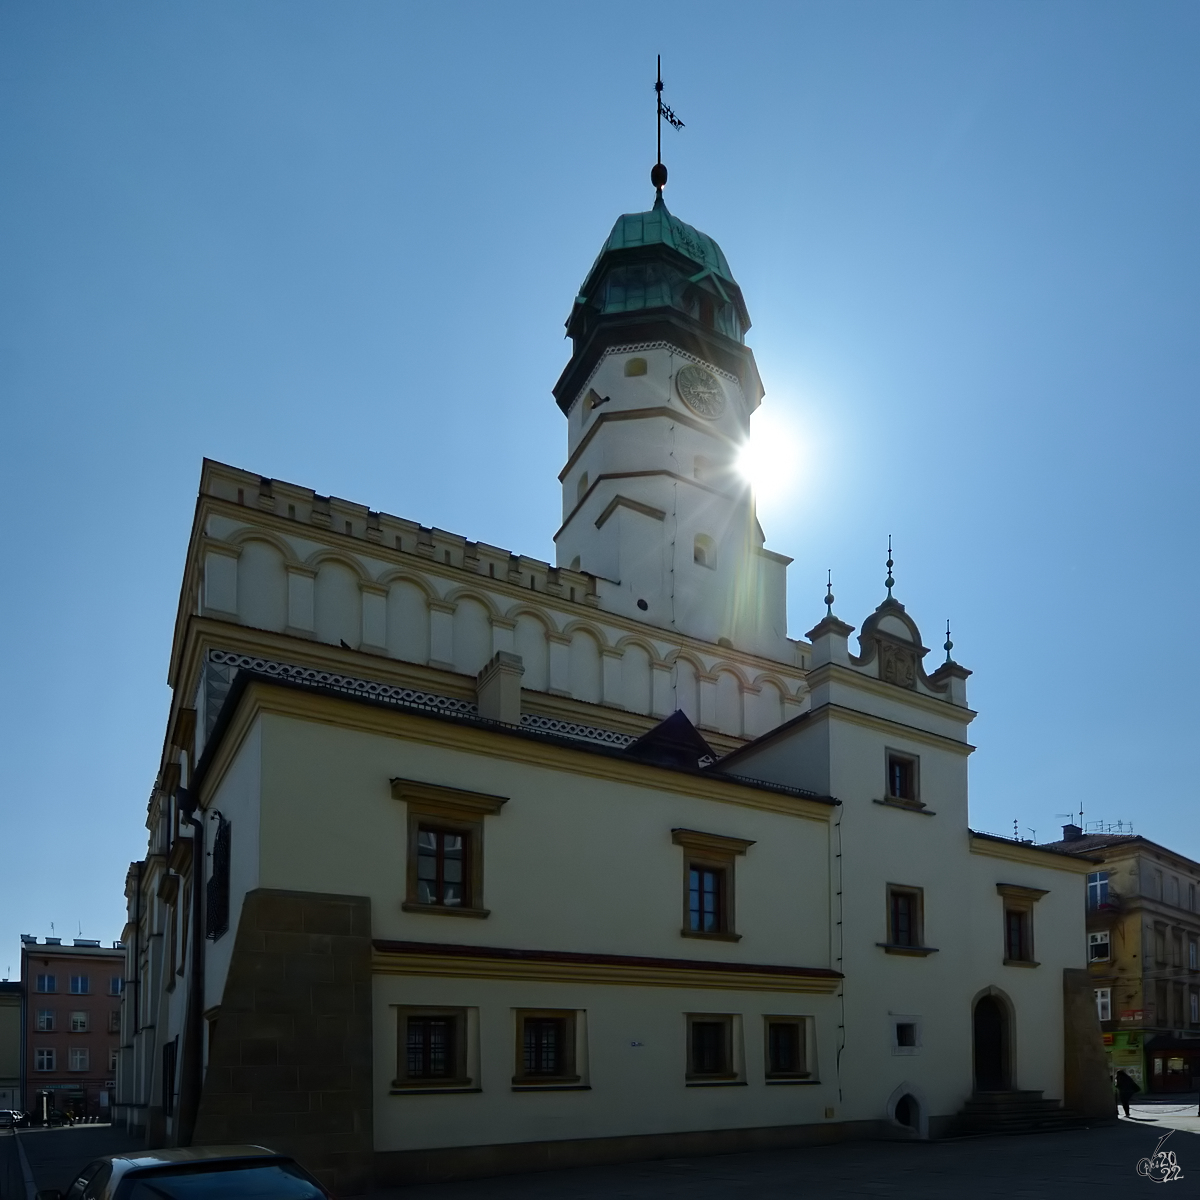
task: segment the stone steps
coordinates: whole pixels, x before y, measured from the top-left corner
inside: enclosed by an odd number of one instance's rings
[[[1089,1123],[1085,1118],[1063,1107],[1058,1101],[1044,1099],[1040,1091],[976,1092],[959,1111],[950,1136],[1049,1132],[1081,1127]]]

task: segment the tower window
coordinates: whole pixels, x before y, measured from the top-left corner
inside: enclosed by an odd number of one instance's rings
[[[627,360],[624,367],[624,373],[626,377],[644,376],[647,372],[647,362],[645,358],[639,357],[634,357]]]
[[[897,800],[918,805],[918,763],[915,757],[897,753],[889,752],[887,756],[887,797],[892,800]]]
[[[694,546],[694,563],[711,569],[716,567],[716,548],[712,539],[706,535],[700,534],[695,537]]]
[[[587,492],[589,484],[589,477],[587,472],[584,472],[579,479],[577,487],[577,503],[581,502]]]

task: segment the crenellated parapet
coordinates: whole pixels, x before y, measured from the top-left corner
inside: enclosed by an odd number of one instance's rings
[[[606,609],[602,579],[333,498],[206,460],[172,656],[172,684],[190,693],[197,681],[182,679],[185,632],[191,618],[203,619],[212,642],[214,622],[277,635],[268,650],[280,658],[279,636],[293,643],[285,658],[303,662],[307,643],[354,651],[367,675],[372,669],[366,655],[458,677],[469,687],[496,654],[519,657],[522,690],[543,712],[586,705],[657,720],[680,708],[702,729],[734,739],[752,738],[799,714],[807,703],[806,644],[788,643],[793,662],[780,662],[643,623]]]

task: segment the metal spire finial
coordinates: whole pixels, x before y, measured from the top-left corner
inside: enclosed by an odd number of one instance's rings
[[[662,100],[663,84],[661,76],[661,56],[659,54],[657,78],[655,86],[657,105],[657,161],[651,172],[651,181],[656,190],[656,200],[660,199],[668,177],[667,169],[662,162],[661,153],[661,122],[665,118],[672,127],[678,130],[683,128],[684,124]]]
[[[832,592],[831,575],[831,569],[827,573],[827,593],[824,600],[827,606],[827,616],[833,617],[833,605],[835,598]]]
[[[892,590],[894,586],[894,580],[892,572],[893,565],[892,550],[892,539],[889,533],[888,544],[888,557],[886,565],[888,572],[885,584],[887,591],[887,598],[892,600]]]
[[[944,648],[946,652],[946,663],[952,663],[951,652],[954,644],[951,639],[950,621],[947,618],[946,629],[946,640],[944,644]]]

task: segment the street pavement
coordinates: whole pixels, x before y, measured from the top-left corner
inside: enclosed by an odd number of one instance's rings
[[[27,1200],[21,1179],[17,1149],[18,1138],[33,1177],[37,1189],[56,1188],[65,1192],[82,1166],[97,1157],[143,1148],[145,1139],[131,1137],[121,1128],[103,1124],[94,1124],[49,1129],[31,1128],[0,1135],[0,1200]]]
[[[620,1166],[540,1173],[377,1191],[370,1200],[761,1200],[854,1200],[885,1197],[919,1200],[1063,1200],[1066,1196],[1102,1200],[1161,1194],[1162,1184],[1138,1173],[1138,1160],[1152,1156],[1164,1134],[1163,1152],[1174,1151],[1181,1178],[1172,1181],[1164,1200],[1200,1197],[1200,1135],[1162,1125],[1154,1113],[1114,1125],[1049,1134],[970,1138],[935,1142],[851,1142],[821,1147],[639,1163]]]
[[[1093,1200],[1134,1196],[1163,1185],[1138,1172],[1138,1163],[1158,1151],[1175,1153],[1179,1177],[1169,1181],[1168,1200],[1200,1195],[1200,1119],[1193,1105],[1134,1105],[1131,1118],[1102,1127],[1049,1134],[967,1138],[936,1142],[852,1142],[812,1148],[666,1160],[376,1191],[369,1200],[806,1200],[849,1200],[902,1197],[906,1200],[1056,1200],[1076,1196]],[[66,1189],[81,1167],[95,1157],[142,1148],[142,1142],[111,1126],[95,1125],[48,1130],[34,1129],[0,1133],[0,1200],[27,1200],[16,1151],[18,1136],[37,1187]]]

